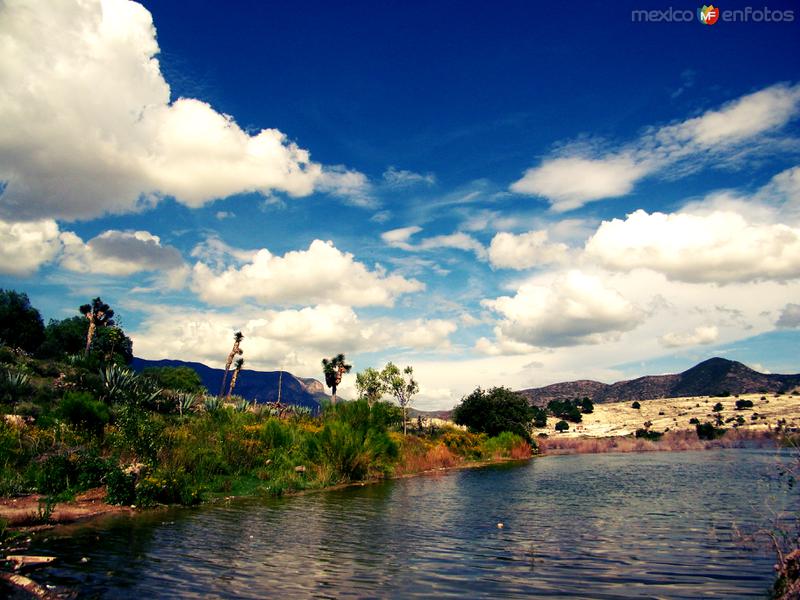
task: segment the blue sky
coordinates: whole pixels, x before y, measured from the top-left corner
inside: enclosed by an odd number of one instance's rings
[[[704,26],[695,17],[699,5],[673,4],[672,11],[691,11],[692,22],[636,22],[632,10],[669,10],[668,3],[560,4],[437,2],[278,3],[58,2],[7,2],[0,9],[0,286],[26,291],[47,318],[64,318],[96,294],[114,306],[139,356],[222,362],[234,330],[244,330],[247,365],[319,377],[319,359],[343,350],[358,370],[390,361],[413,365],[422,386],[419,408],[446,408],[477,385],[537,386],[573,378],[617,379],[683,369],[716,354],[771,372],[797,372],[800,343],[800,10],[790,3],[724,5],[718,23]]]

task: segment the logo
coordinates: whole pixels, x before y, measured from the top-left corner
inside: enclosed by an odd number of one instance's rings
[[[713,25],[719,20],[720,12],[718,8],[711,5],[707,6],[703,4],[703,8],[698,9],[698,18],[700,22],[706,25]]]

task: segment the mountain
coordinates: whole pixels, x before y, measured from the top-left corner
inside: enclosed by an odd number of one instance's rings
[[[789,392],[800,386],[800,374],[788,375],[760,373],[739,362],[716,357],[707,360],[679,374],[648,376],[609,384],[588,380],[584,380],[554,384],[539,388],[533,388],[519,391],[533,404],[542,406],[551,400],[580,397],[589,397],[594,402],[607,402],[641,400],[660,398],[694,396],[709,396],[727,393],[732,394]]]
[[[265,372],[241,369],[235,390],[235,394],[248,400],[260,403],[273,402],[277,400],[280,380],[281,403],[306,406],[317,412],[322,400],[330,398],[325,392],[322,383],[312,378],[299,378],[284,370],[282,378],[279,372]],[[212,394],[216,394],[219,390],[224,370],[211,368],[201,363],[176,360],[151,360],[134,358],[131,366],[137,373],[148,367],[174,367],[183,366],[192,368],[198,373],[204,387]]]

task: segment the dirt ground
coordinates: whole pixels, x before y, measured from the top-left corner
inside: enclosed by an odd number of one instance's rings
[[[762,430],[775,429],[779,420],[785,419],[787,428],[800,428],[800,396],[767,394],[743,394],[738,397],[704,397],[667,398],[639,401],[641,409],[633,409],[631,401],[599,404],[595,404],[593,413],[583,415],[583,422],[578,424],[569,423],[570,429],[563,433],[556,433],[555,426],[559,419],[548,417],[548,427],[534,430],[534,437],[539,433],[568,437],[602,437],[630,435],[650,421],[652,430],[662,432],[666,430],[694,430],[695,425],[689,422],[693,417],[702,422],[714,422],[713,406],[718,402],[723,405],[722,416],[724,420],[741,415],[746,423],[738,428],[744,430]],[[737,411],[735,406],[738,399],[752,400],[754,407]],[[727,428],[732,427],[733,421],[722,425]]]
[[[58,503],[54,506],[48,521],[50,523],[67,523],[99,515],[111,513],[130,513],[133,509],[104,503],[105,493],[104,488],[95,488],[76,496],[74,501]],[[0,498],[0,518],[6,521],[10,527],[31,526],[46,524],[40,516],[45,509],[43,502],[43,496],[37,494],[18,498]]]

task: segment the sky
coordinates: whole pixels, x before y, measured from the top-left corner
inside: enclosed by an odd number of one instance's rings
[[[75,316],[80,305],[99,295],[114,308],[139,357],[191,360],[222,367],[235,331],[242,330],[245,367],[322,378],[320,360],[343,351],[355,369],[340,386],[342,396],[355,397],[354,372],[392,362],[413,366],[420,388],[416,408],[447,409],[477,386],[521,389],[574,379],[616,380],[686,369],[711,356],[725,356],[765,372],[800,372],[800,9],[793,3],[725,4],[713,26],[700,21],[697,3],[414,2],[179,2],[107,0],[0,1],[0,288],[25,291],[47,320]]]

